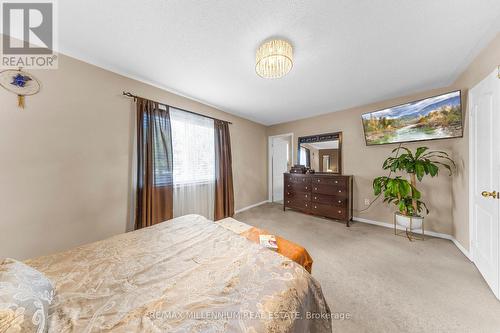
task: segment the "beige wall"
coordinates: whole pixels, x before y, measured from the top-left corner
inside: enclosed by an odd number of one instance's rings
[[[0,88],[0,154],[1,158],[0,187],[0,257],[13,257],[21,259],[50,253],[124,232],[129,219],[133,129],[133,101],[120,95],[125,90],[179,107],[216,117],[233,122],[231,129],[236,210],[267,199],[266,149],[267,143],[266,130],[264,126],[217,110],[210,107],[62,55],[57,70],[31,72],[41,80],[42,89],[39,94],[26,98],[26,110],[18,110],[16,96]]]
[[[386,174],[381,168],[382,163],[396,145],[366,147],[364,137],[360,114],[462,88],[464,111],[467,104],[467,90],[473,86],[492,71],[500,64],[500,33],[494,40],[483,50],[460,76],[456,82],[449,87],[429,91],[341,111],[329,113],[321,116],[270,126],[267,131],[268,135],[275,135],[293,132],[295,137],[339,131],[343,131],[343,174],[354,174],[354,216],[375,221],[392,223],[392,213],[394,209],[378,201],[368,211],[361,211],[365,208],[364,199],[373,199],[371,181],[377,176]],[[426,219],[426,228],[436,232],[452,235],[468,250],[469,247],[468,208],[468,129],[467,112],[464,113],[465,129],[463,138],[404,144],[411,148],[425,145],[432,149],[444,150],[451,154],[458,166],[456,173],[452,178],[443,170],[437,178],[424,180],[421,186],[422,192],[431,212]]]

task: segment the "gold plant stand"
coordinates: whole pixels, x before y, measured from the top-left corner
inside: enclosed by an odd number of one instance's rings
[[[405,228],[405,230],[398,231],[397,227],[396,214],[397,214],[395,211],[393,220],[394,224],[394,233],[395,235],[404,237],[408,238],[410,242],[416,240],[420,240],[424,241],[425,239],[425,230],[424,226],[425,220],[423,217],[419,217],[422,219],[422,229],[421,233],[416,233],[414,232],[412,227],[413,217],[409,217],[410,221],[410,226],[409,228]]]

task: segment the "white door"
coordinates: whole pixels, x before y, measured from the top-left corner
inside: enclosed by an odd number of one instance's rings
[[[283,200],[284,174],[288,169],[289,142],[287,140],[280,138],[273,138],[272,145],[272,190],[273,195],[272,202],[278,202]]]
[[[470,137],[471,180],[472,222],[472,253],[473,261],[496,296],[500,299],[499,252],[499,241],[500,237],[499,220],[499,208],[500,200],[498,196],[499,188],[500,154],[500,80],[497,76],[495,71],[469,91],[469,107],[471,120]]]

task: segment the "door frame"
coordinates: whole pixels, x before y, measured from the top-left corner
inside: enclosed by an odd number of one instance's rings
[[[467,106],[469,125],[468,151],[469,157],[469,165],[468,190],[469,226],[469,257],[472,262],[475,262],[474,257],[473,239],[474,235],[475,228],[474,217],[474,182],[475,168],[474,161],[475,149],[473,148],[475,144],[475,117],[474,119],[475,114],[472,105],[472,101],[470,88],[467,93]]]
[[[476,115],[472,105],[471,91],[475,86],[479,84],[489,76],[493,75],[500,81],[500,70],[498,73],[496,68],[494,71],[486,76],[473,87],[468,90],[467,97],[467,109],[469,124],[468,142],[469,146],[468,150],[469,156],[468,194],[469,222],[469,257],[472,262],[475,263],[475,256],[473,243],[475,231],[474,208],[474,188],[475,162],[474,164],[476,134],[475,129]],[[493,291],[496,297],[498,291]],[[498,236],[500,241],[500,233]],[[499,261],[500,259],[500,252],[499,254]]]
[[[290,152],[290,158],[292,163],[294,163],[294,151],[293,147],[294,143],[294,133],[286,133],[284,134],[275,135],[271,136],[268,136],[268,201],[273,203],[273,178],[272,180],[273,172],[272,166],[273,155],[272,144],[274,138],[290,138],[291,143]]]

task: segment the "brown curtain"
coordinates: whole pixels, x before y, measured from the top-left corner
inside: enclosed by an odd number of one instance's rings
[[[214,218],[216,221],[234,215],[234,194],[233,187],[232,164],[231,149],[229,127],[229,123],[219,120],[214,120],[215,134],[215,171],[216,175],[215,192],[215,205]]]
[[[173,218],[173,183],[172,179],[173,163],[172,149],[171,126],[169,110],[160,110],[158,103],[144,99],[138,98],[137,103],[137,159],[138,163],[137,174],[137,195],[135,229],[147,227]]]

